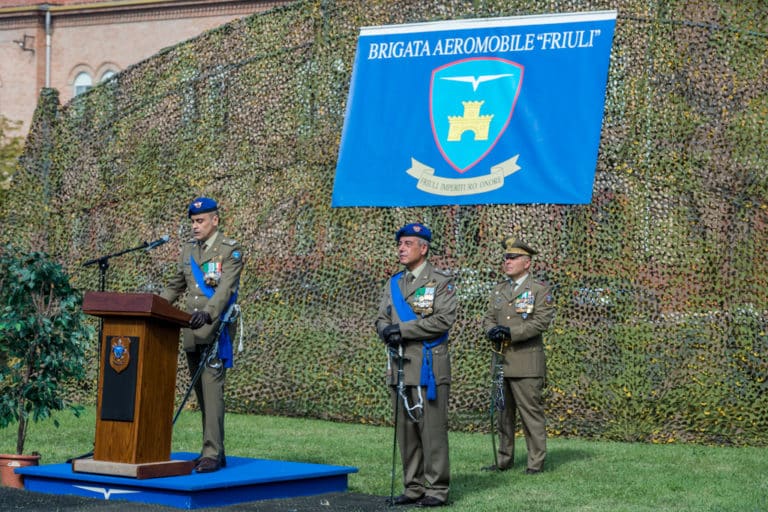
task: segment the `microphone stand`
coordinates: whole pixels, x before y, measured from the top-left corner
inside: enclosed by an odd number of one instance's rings
[[[135,247],[89,260],[83,263],[83,268],[98,263],[99,267],[99,291],[104,292],[106,287],[106,274],[109,267],[109,259],[125,254],[150,247],[149,242],[144,242],[143,244]],[[100,319],[99,326],[99,341],[97,348],[98,361],[101,363],[100,355],[103,332],[103,319]]]
[[[98,263],[99,269],[99,291],[104,293],[106,286],[106,274],[109,267],[109,260],[114,257],[121,256],[121,255],[150,247],[150,243],[145,241],[144,243],[138,246],[110,254],[101,256],[87,261],[82,264],[83,268]],[[101,349],[103,334],[103,318],[99,317],[99,322],[97,350],[97,386],[99,386],[101,361]],[[92,457],[95,452],[91,451],[89,452],[69,459],[65,462],[70,463],[75,460]]]
[[[106,279],[106,272],[109,267],[109,259],[125,254],[150,247],[150,242],[145,242],[138,246],[89,260],[83,263],[84,268],[85,267],[98,263],[100,271],[100,291],[105,291]]]

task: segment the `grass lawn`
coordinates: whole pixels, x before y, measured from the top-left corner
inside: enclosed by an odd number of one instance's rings
[[[552,512],[689,511],[694,512],[716,511],[755,512],[768,510],[768,448],[741,448],[688,445],[651,445],[553,438],[548,441],[548,456],[545,472],[539,475],[525,475],[525,442],[519,439],[515,469],[502,473],[487,473],[479,469],[493,461],[489,434],[450,433],[450,446],[452,473],[451,502],[453,510],[472,512],[509,511]],[[349,476],[349,491],[389,497],[393,433],[392,428],[344,424],[317,420],[228,414],[226,418],[227,452],[232,455],[358,467],[359,472]],[[90,407],[79,419],[68,413],[58,413],[55,418],[62,424],[58,429],[49,421],[31,425],[26,446],[26,453],[37,451],[43,454],[42,464],[57,463],[92,450],[95,426],[95,411]],[[200,413],[184,411],[174,429],[173,451],[198,451],[200,443]],[[0,453],[13,453],[15,448],[15,425],[0,432]],[[401,493],[400,466],[398,459],[395,492]]]

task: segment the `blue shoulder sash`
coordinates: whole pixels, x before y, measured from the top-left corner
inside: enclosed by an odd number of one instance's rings
[[[448,332],[433,341],[422,341],[423,347],[423,353],[420,380],[420,386],[427,386],[427,399],[431,401],[436,399],[436,382],[433,367],[433,358],[432,349],[448,340]],[[393,276],[390,281],[390,289],[393,305],[401,321],[410,321],[418,319],[418,318],[404,298],[398,284],[405,273],[401,271]]]
[[[219,336],[218,343],[218,352],[217,357],[221,359],[225,368],[233,368],[233,353],[231,336],[228,327],[224,326]],[[198,286],[204,295],[209,299],[214,295],[215,289],[205,283],[204,273],[201,268],[192,255],[190,255],[190,263],[192,274]],[[222,315],[236,302],[238,295],[237,289],[231,296]]]

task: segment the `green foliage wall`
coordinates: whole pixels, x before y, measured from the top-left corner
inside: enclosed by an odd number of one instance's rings
[[[767,258],[768,169],[768,6],[759,0],[613,1],[522,0],[514,1],[307,0],[225,25],[139,63],[65,106],[59,106],[56,92],[45,89],[8,204],[3,207],[3,237],[57,255],[82,290],[98,289],[98,269],[80,265],[87,259],[125,249],[169,233],[173,241],[150,253],[135,252],[110,262],[108,290],[156,292],[174,269],[179,243],[189,235],[185,207],[198,194],[214,196],[222,203],[224,230],[247,248],[241,295],[245,348],[228,377],[228,406],[231,411],[307,416],[379,424],[391,421],[384,384],[384,351],[372,328],[378,297],[387,276],[397,270],[393,232],[402,224],[417,220],[427,223],[436,235],[432,261],[454,272],[461,302],[458,322],[452,331],[454,378],[451,405],[451,428],[483,431],[487,426],[490,351],[479,327],[490,287],[500,278],[499,239],[516,233],[540,251],[535,272],[553,285],[559,312],[546,339],[549,362],[547,398],[550,431],[554,434],[653,442],[764,443],[768,440]],[[456,18],[506,16],[618,8],[599,160],[592,204],[365,209],[330,209],[330,198],[358,27]],[[94,395],[95,369],[89,380],[71,392],[85,399]],[[187,386],[182,367],[178,386]]]

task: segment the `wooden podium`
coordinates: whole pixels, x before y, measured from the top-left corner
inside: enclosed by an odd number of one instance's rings
[[[144,478],[189,474],[194,466],[192,461],[170,461],[170,455],[176,382],[179,329],[189,324],[190,315],[174,307],[159,295],[147,294],[103,292],[90,292],[85,295],[82,308],[85,313],[100,317],[103,322],[100,354],[96,428],[93,458],[75,459],[72,465],[72,471]]]

